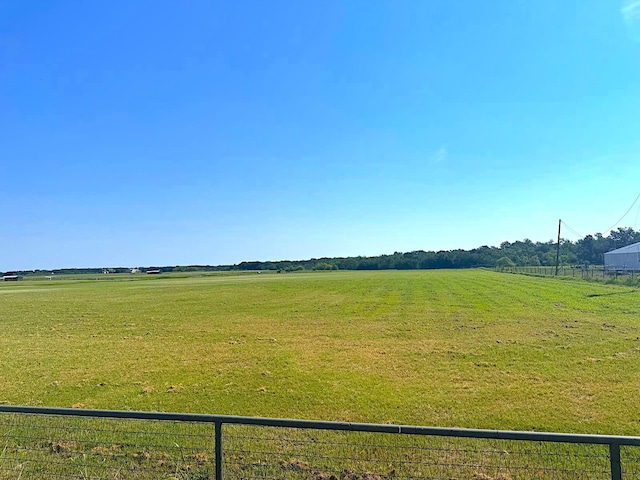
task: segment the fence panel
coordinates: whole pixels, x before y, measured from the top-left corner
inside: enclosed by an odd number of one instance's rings
[[[373,480],[392,479],[532,479],[611,479],[608,446],[488,439],[341,431],[320,431],[234,425],[227,425],[224,434],[224,478],[261,479]]]
[[[556,267],[548,266],[526,266],[496,267],[494,271],[505,273],[513,273],[536,276],[568,277],[586,279],[592,279],[605,280],[608,278],[618,279],[618,275],[623,275],[623,273],[616,271],[606,272],[603,266],[596,266],[592,265],[587,267],[579,266],[560,266],[556,274]],[[624,278],[634,278],[634,271],[624,272]]]
[[[95,479],[144,479],[173,478],[177,479],[214,478],[214,425],[203,423],[102,418],[23,414],[0,414],[0,479],[37,479],[60,478]]]
[[[0,480],[60,478],[81,479],[164,479],[187,480],[224,479],[350,480],[415,479],[464,479],[485,480],[582,479],[599,480],[640,479],[640,438],[434,428],[202,415],[15,407],[0,405]]]
[[[629,478],[640,479],[640,447],[626,446],[622,445],[620,450],[622,473],[622,478],[626,479]]]

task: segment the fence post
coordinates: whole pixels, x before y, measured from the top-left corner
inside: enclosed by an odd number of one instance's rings
[[[622,474],[620,454],[620,445],[616,443],[610,443],[609,446],[610,452],[611,474],[611,480],[622,480]]]
[[[222,480],[223,476],[223,470],[222,441],[222,421],[216,421],[215,424],[215,480]]]

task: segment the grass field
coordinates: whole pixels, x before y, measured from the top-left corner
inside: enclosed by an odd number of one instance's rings
[[[29,281],[0,284],[0,402],[30,405],[193,412],[483,428],[622,434],[640,433],[640,292],[628,287],[472,270],[468,271],[344,272],[251,275],[109,276],[109,280]]]

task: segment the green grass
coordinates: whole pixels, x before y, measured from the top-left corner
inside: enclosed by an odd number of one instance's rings
[[[624,434],[638,434],[640,411],[636,398],[640,389],[640,292],[628,287],[473,270],[469,271],[350,272],[244,275],[109,276],[109,281],[59,280],[0,284],[0,402],[47,406],[173,411],[463,427]]]

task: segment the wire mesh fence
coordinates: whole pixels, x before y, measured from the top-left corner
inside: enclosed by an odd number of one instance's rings
[[[622,446],[620,450],[621,458],[622,476],[626,479],[640,478],[640,447],[626,446]]]
[[[372,480],[393,479],[501,479],[611,479],[609,452],[608,446],[595,445],[413,435],[400,435],[387,433],[315,431],[232,425],[225,427],[224,437],[225,447],[224,468],[225,478],[260,479]]]
[[[214,478],[214,425],[203,423],[62,416],[56,415],[6,414],[0,416],[0,479],[40,479],[51,478],[104,479],[142,479],[173,478],[177,479]]]
[[[600,265],[566,266],[559,266],[557,270],[555,266],[518,266],[496,267],[495,270],[499,272],[519,274],[542,277],[552,276],[553,277],[571,277],[577,279],[608,283],[614,283],[637,287],[640,283],[640,271],[631,269],[625,266],[615,267],[607,267]]]
[[[555,266],[514,266],[496,267],[496,271],[507,273],[515,273],[536,276],[553,276],[570,277],[583,279],[604,280],[612,277],[617,278],[617,276],[627,276],[631,278],[637,276],[638,272],[631,271],[612,270],[608,271],[601,265],[587,265],[585,266],[566,265],[558,267],[557,272]]]
[[[0,479],[43,479],[48,478],[103,479],[288,479],[337,480],[434,479],[514,480],[519,479],[640,479],[640,438],[432,428],[200,415],[102,411],[0,406]]]

